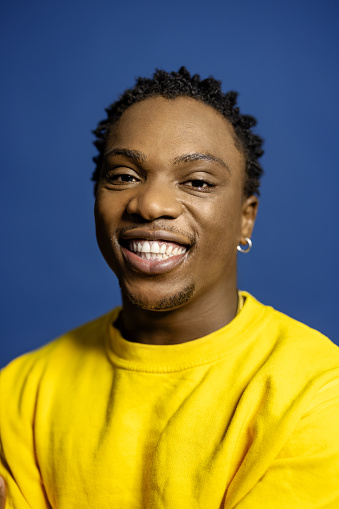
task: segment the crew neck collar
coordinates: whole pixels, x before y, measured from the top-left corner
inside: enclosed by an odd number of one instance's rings
[[[117,308],[107,316],[107,344],[108,356],[114,365],[127,370],[160,373],[166,373],[179,371],[214,362],[225,356],[230,355],[251,336],[250,332],[266,312],[266,308],[247,292],[241,292],[245,299],[244,307],[241,311],[230,323],[218,330],[198,339],[175,345],[158,345],[135,343],[124,339],[121,335],[119,330],[115,328],[113,324],[122,308]]]

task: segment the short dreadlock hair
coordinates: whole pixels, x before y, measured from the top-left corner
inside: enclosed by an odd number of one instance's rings
[[[253,116],[240,114],[240,109],[236,106],[237,92],[231,91],[224,94],[221,89],[221,82],[212,77],[202,80],[198,74],[191,76],[189,72],[185,67],[181,67],[178,72],[167,72],[163,70],[156,70],[152,79],[139,77],[134,88],[128,89],[120,96],[119,100],[110,105],[106,110],[107,114],[107,119],[101,121],[93,132],[96,137],[94,144],[100,153],[92,159],[97,164],[92,176],[96,188],[102,166],[105,147],[111,126],[116,123],[129,106],[146,99],[159,96],[169,99],[174,99],[180,96],[190,97],[208,104],[224,116],[230,123],[235,131],[237,144],[246,159],[246,177],[244,185],[244,193],[246,197],[259,193],[260,180],[263,170],[257,159],[263,155],[263,139],[252,132],[251,128],[256,125],[257,121]]]

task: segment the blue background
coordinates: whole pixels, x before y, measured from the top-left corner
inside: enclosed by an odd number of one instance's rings
[[[260,120],[256,131],[265,138],[264,176],[260,209],[253,237],[254,248],[249,255],[239,255],[239,286],[250,291],[259,299],[319,330],[339,342],[336,306],[338,243],[337,233],[339,80],[338,61],[338,2],[306,0],[175,1],[163,3],[156,1],[14,1],[1,1],[1,154],[1,350],[0,365],[5,365],[13,357],[48,341],[60,334],[107,311],[120,301],[118,284],[101,257],[95,241],[91,176],[95,152],[91,131],[104,116],[104,109],[141,75],[150,76],[156,67],[174,70],[185,64],[191,72],[222,79],[224,91],[234,89],[240,92],[239,101],[242,112],[255,115]]]

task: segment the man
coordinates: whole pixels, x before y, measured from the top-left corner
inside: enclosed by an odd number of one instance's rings
[[[257,210],[262,140],[250,131],[255,119],[239,114],[235,93],[222,94],[219,83],[212,78],[202,81],[182,67],[177,74],[157,71],[151,80],[141,79],[108,109],[108,117],[96,130],[98,154],[95,174],[95,217],[98,243],[105,259],[119,279],[124,306],[11,363],[2,374],[1,396],[2,406],[2,473],[7,483],[8,507],[23,508],[186,508],[334,508],[339,506],[339,442],[337,435],[339,408],[339,349],[319,333],[257,302],[249,293],[237,291],[237,251],[248,252]]]

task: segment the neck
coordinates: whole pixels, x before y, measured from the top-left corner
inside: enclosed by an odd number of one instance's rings
[[[228,324],[236,314],[238,302],[238,296],[235,283],[231,288],[223,287],[221,293],[207,294],[198,298],[193,298],[187,303],[178,308],[166,311],[154,311],[142,309],[131,303],[127,298],[123,297],[123,311],[119,317],[117,325],[125,339],[135,342],[148,344],[161,345],[179,344],[197,339],[213,332]]]

